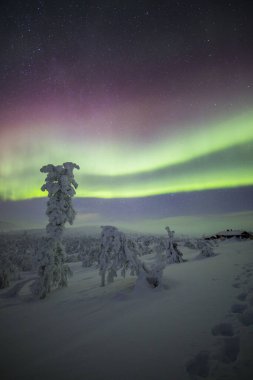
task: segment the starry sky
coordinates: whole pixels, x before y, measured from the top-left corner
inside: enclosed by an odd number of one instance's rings
[[[213,228],[222,215],[228,215],[223,227],[233,220],[232,226],[248,228],[249,213],[253,211],[253,153],[253,63],[251,1],[97,1],[11,1],[2,3],[0,15],[1,98],[0,107],[0,195],[1,219],[15,221],[28,217],[22,205],[28,201],[31,216],[37,208],[35,200],[46,195],[39,190],[45,179],[38,169],[47,163],[60,164],[69,160],[80,165],[80,171],[76,173],[79,219],[89,223],[104,221],[126,221],[126,215],[145,224],[147,220],[158,221],[167,218],[181,218],[177,223],[177,228],[191,224],[187,218],[213,214]],[[132,214],[131,209],[139,211]]]

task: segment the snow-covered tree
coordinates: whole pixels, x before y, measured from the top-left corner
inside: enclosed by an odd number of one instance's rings
[[[49,199],[47,203],[47,209],[46,214],[49,218],[49,222],[46,228],[48,235],[55,240],[61,240],[66,221],[72,224],[75,217],[75,212],[72,203],[72,198],[75,194],[75,190],[78,185],[74,179],[73,170],[75,169],[79,169],[79,166],[71,162],[67,162],[62,165],[55,166],[51,164],[44,166],[39,170],[43,173],[48,173],[44,184],[41,188],[42,191],[48,191],[48,195]]]
[[[169,264],[176,263],[180,263],[184,261],[182,257],[183,255],[178,249],[177,247],[177,243],[175,243],[174,238],[174,232],[173,230],[172,232],[168,226],[164,228],[167,231],[168,235],[168,237],[165,242],[165,247],[166,251],[167,261]]]
[[[108,283],[113,282],[115,277],[117,277],[117,271],[121,269],[121,273],[124,277],[127,269],[131,269],[130,270],[133,275],[134,273],[138,274],[139,268],[139,262],[136,255],[133,249],[131,253],[130,243],[127,244],[125,235],[121,232],[114,226],[102,226],[101,241],[101,248],[99,258],[99,271],[101,278],[101,286],[105,286],[106,276]]]
[[[7,254],[1,254],[0,259],[0,289],[8,287],[10,285],[10,281],[16,279],[18,275],[18,269],[16,265],[11,261]]]
[[[47,173],[45,183],[41,188],[42,191],[48,191],[48,195],[49,199],[47,203],[47,208],[46,215],[48,216],[49,222],[46,228],[48,238],[44,239],[39,251],[39,282],[37,288],[40,298],[45,298],[52,288],[67,286],[67,279],[70,273],[70,268],[64,263],[65,255],[64,246],[62,242],[62,238],[64,227],[66,222],[72,224],[76,214],[72,204],[72,198],[75,194],[75,190],[78,185],[74,179],[73,170],[80,167],[72,162],[67,162],[62,165],[55,166],[51,164],[44,166],[39,170],[43,173]]]
[[[192,239],[190,240],[189,238],[187,241],[186,239],[184,246],[191,249],[195,249],[197,248],[196,241]]]
[[[214,256],[215,254],[212,247],[208,242],[203,240],[199,240],[198,243],[198,248],[200,249],[200,253],[198,257],[200,258],[204,258]]]
[[[138,283],[142,282],[142,280],[151,287],[157,287],[160,283],[160,281],[165,264],[160,261],[154,264],[150,269],[139,259],[135,244],[131,239],[127,239],[124,233],[119,231],[116,227],[110,226],[102,226],[101,241],[101,248],[99,258],[99,271],[101,278],[101,286],[105,286],[106,279],[108,283],[113,282],[115,277],[117,277],[117,273],[120,269],[122,277],[124,277],[128,269],[131,275],[138,275]]]
[[[79,256],[82,262],[82,266],[85,267],[89,267],[96,263],[97,265],[98,261],[98,257],[100,249],[100,243],[99,239],[91,237],[87,237],[80,247],[80,251]]]
[[[211,246],[207,245],[206,246],[202,248],[201,252],[201,256],[208,257],[214,256],[215,255],[213,250]]]
[[[202,239],[198,239],[196,243],[196,248],[200,250],[205,247],[206,247],[208,243],[203,239],[201,238]]]

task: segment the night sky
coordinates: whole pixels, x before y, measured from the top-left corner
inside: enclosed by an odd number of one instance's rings
[[[39,190],[45,179],[38,169],[47,163],[60,164],[66,161],[76,162],[81,167],[75,178],[79,184],[77,206],[80,218],[89,224],[93,222],[126,220],[126,215],[135,220],[162,220],[174,217],[188,218],[203,215],[228,215],[222,227],[253,227],[248,221],[253,209],[253,53],[252,40],[253,30],[251,1],[17,1],[3,2],[0,13],[1,59],[0,86],[0,206],[2,213],[0,220],[14,222],[35,213],[35,198],[46,196]],[[27,214],[22,211],[25,199]]]

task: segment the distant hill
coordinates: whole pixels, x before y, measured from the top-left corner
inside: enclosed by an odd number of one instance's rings
[[[98,225],[92,225],[74,226],[76,225],[71,226],[67,225],[65,230],[64,231],[64,236],[70,236],[68,235],[77,236],[85,235],[96,236],[100,236],[101,234],[101,226],[106,225],[111,225],[116,227],[121,231],[128,235],[134,236],[136,236],[148,234],[151,232],[139,231],[135,225],[132,229],[129,227],[116,222],[117,223],[102,223]],[[153,235],[162,235],[155,232],[154,233],[150,233]]]
[[[0,221],[0,231],[6,231],[20,229],[20,226],[17,224],[9,222],[4,221]]]
[[[92,225],[74,226],[76,225],[70,226],[67,224],[65,229],[64,232],[63,236],[70,235],[74,235],[78,236],[85,235],[93,235],[91,236],[97,235],[95,236],[100,235],[101,231],[101,229],[99,225]]]

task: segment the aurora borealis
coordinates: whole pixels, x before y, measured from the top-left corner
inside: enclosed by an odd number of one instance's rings
[[[253,91],[253,52],[251,38],[250,2],[218,1],[129,1],[125,3],[118,1],[38,1],[6,1],[1,12],[1,51],[0,158],[0,198],[2,202],[27,200],[46,196],[39,189],[44,180],[39,170],[41,166],[50,163],[56,164],[68,161],[76,162],[81,168],[76,177],[78,184],[77,197],[83,198],[133,199],[172,194],[203,192],[210,190],[225,189],[229,198],[231,189],[253,186]]]
[[[111,198],[145,196],[178,192],[253,185],[252,165],[253,161],[252,153],[253,141],[253,115],[247,113],[246,116],[233,118],[204,128],[197,127],[175,134],[171,138],[169,135],[145,144],[139,142],[137,146],[129,141],[104,141],[95,143],[82,136],[80,143],[74,136],[72,141],[65,136],[61,138],[61,131],[58,138],[53,127],[41,126],[42,132],[32,128],[27,131],[21,128],[21,134],[17,131],[9,139],[9,130],[3,140],[1,166],[1,175],[4,180],[1,186],[1,194],[4,199],[24,199],[41,196],[40,186],[41,174],[36,170],[42,162],[64,162],[70,154],[72,161],[78,162],[82,168],[82,174],[78,176],[79,185],[78,196],[91,197]],[[21,178],[27,179],[21,188],[20,186]],[[9,188],[5,188],[8,181]]]

